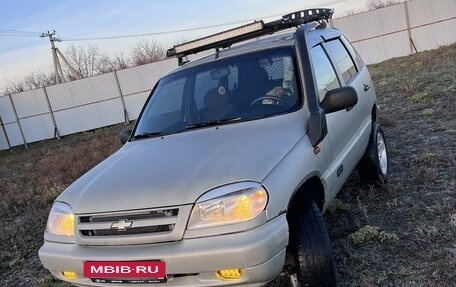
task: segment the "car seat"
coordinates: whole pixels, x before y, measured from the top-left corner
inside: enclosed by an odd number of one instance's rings
[[[210,121],[222,119],[226,118],[233,110],[233,106],[230,102],[229,93],[225,87],[221,86],[220,87],[209,90],[206,94],[204,98],[204,102],[205,106],[200,112],[200,119],[203,121]]]

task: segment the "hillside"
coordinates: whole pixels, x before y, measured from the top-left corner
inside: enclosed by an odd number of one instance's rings
[[[391,179],[388,187],[380,188],[361,184],[356,173],[352,175],[335,202],[325,216],[334,247],[340,286],[453,286],[456,275],[456,185],[456,44],[402,58],[392,59],[369,67],[375,82],[381,111],[380,121],[384,128],[389,145]],[[4,228],[0,235],[0,271],[2,275],[1,286],[67,286],[56,281],[41,267],[37,255],[51,203],[59,193],[79,176],[120,147],[116,134],[123,126],[115,126],[30,145],[28,149],[19,148],[0,152],[0,213]],[[288,281],[285,273],[269,286],[288,286]]]
[[[380,121],[384,127],[389,144],[391,178],[387,188],[381,189],[360,185],[356,173],[345,186],[338,199],[351,207],[343,206],[345,211],[327,215],[330,234],[334,241],[339,275],[343,286],[454,286],[456,275],[456,114],[455,106],[456,98],[456,44],[435,50],[420,53],[407,57],[392,59],[369,67],[376,85],[381,112]],[[359,233],[363,242],[355,246],[349,236],[366,225],[379,227],[380,230],[397,236],[397,240],[389,240],[380,236],[372,240],[367,240],[369,232]]]

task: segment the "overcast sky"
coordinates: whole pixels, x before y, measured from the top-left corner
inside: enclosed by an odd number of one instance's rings
[[[101,52],[110,55],[122,53],[128,55],[133,45],[143,39],[152,40],[162,43],[168,48],[181,39],[192,39],[234,27],[229,25],[222,27],[143,37],[138,37],[104,40],[69,41],[69,39],[103,37],[161,32],[238,22],[242,24],[257,19],[264,19],[271,16],[278,19],[281,15],[307,8],[331,7],[336,9],[336,17],[344,16],[347,10],[363,9],[367,0],[225,0],[195,0],[191,1],[177,0],[44,0],[36,1],[28,0],[0,0],[0,88],[10,80],[19,80],[33,72],[51,71],[52,63],[49,38],[40,38],[39,34],[48,30],[55,30],[64,41],[56,44],[63,52],[69,45],[86,46],[90,44],[98,46]],[[10,36],[13,33],[25,36]],[[25,31],[34,33],[23,33],[14,31]]]

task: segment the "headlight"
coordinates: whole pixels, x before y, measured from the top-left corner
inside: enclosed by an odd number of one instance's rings
[[[193,208],[188,225],[189,230],[216,226],[228,224],[245,222],[254,218],[260,214],[266,207],[268,200],[268,195],[266,191],[260,184],[252,182],[239,183],[222,187],[211,191],[200,198]]]
[[[47,224],[46,232],[53,235],[68,236],[74,236],[74,215],[70,206],[67,204],[60,202],[55,202],[50,212]]]

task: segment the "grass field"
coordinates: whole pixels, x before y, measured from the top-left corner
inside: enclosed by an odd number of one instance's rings
[[[334,247],[340,286],[455,286],[456,276],[456,44],[440,49],[386,61],[369,67],[375,82],[381,111],[380,122],[384,128],[389,145],[391,176],[389,186],[381,188],[361,184],[356,173],[352,175],[325,216]],[[28,149],[20,148],[0,152],[0,214],[3,227],[0,233],[0,286],[68,286],[52,279],[48,272],[42,268],[36,253],[43,240],[43,232],[50,207],[55,197],[77,178],[120,147],[116,134],[124,125],[120,125],[30,145]],[[285,273],[269,286],[288,286],[287,277]]]

